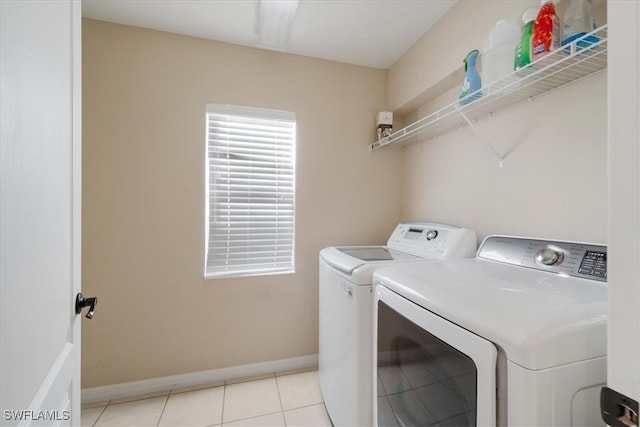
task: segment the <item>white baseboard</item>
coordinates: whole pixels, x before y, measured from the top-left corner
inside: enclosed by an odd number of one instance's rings
[[[231,367],[149,379],[97,387],[82,389],[81,394],[81,403],[95,402],[174,389],[228,381],[241,378],[300,369],[318,367],[318,354],[305,356]]]

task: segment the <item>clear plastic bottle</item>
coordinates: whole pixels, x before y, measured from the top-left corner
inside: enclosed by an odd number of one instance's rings
[[[560,47],[562,39],[560,21],[556,12],[555,6],[552,0],[542,0],[540,9],[532,29],[532,60],[534,61]]]
[[[514,69],[517,75],[523,76],[528,74],[535,69],[531,67],[527,68],[524,68],[531,63],[531,50],[533,26],[537,16],[537,9],[530,8],[525,11],[522,17],[524,25],[519,41],[515,48],[514,57]]]
[[[578,49],[587,47],[599,41],[599,37],[595,35],[584,36],[588,33],[598,28],[597,20],[594,14],[591,0],[571,0],[569,5],[564,14],[563,27],[563,37],[562,46],[570,43],[577,39],[585,37],[577,42]]]

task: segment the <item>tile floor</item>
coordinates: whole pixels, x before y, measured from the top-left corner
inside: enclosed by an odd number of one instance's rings
[[[149,426],[226,426],[313,427],[331,426],[319,387],[317,370],[285,375],[273,375],[249,381],[221,384],[216,386],[175,390],[128,398],[86,404],[82,405],[82,426],[93,426],[97,427],[112,426],[140,427]]]

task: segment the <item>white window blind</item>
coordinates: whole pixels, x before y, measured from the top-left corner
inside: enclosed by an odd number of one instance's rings
[[[207,105],[207,240],[205,277],[216,277],[285,273],[294,272],[295,155],[296,127],[295,113],[222,105]]]

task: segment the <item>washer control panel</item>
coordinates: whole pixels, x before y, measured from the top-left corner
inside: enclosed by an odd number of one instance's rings
[[[387,243],[388,248],[418,256],[443,259],[451,257],[474,257],[477,246],[475,232],[467,229],[451,225],[432,222],[411,222],[398,224]]]
[[[534,269],[583,278],[603,281],[607,281],[607,246],[572,242],[553,241],[503,236],[489,236],[484,241],[478,251],[478,257]]]

